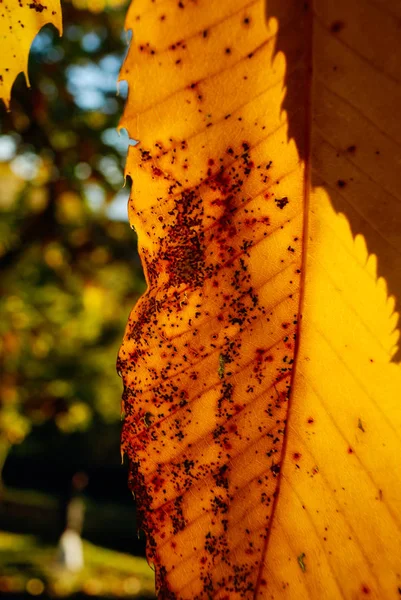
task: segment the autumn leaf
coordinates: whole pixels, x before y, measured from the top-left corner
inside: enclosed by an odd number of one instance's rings
[[[166,1],[135,0],[128,11],[127,28],[133,30],[133,41],[120,76],[129,82],[129,97],[121,124],[138,143],[128,151],[127,172],[134,182],[128,213],[137,232],[148,288],[130,316],[118,362],[124,384],[123,449],[130,461],[130,485],[135,493],[147,538],[147,555],[155,567],[159,598],[277,599],[398,598],[401,592],[401,470],[401,373],[396,358],[398,335],[394,296],[400,294],[400,173],[401,121],[395,117],[401,103],[400,84],[399,4],[385,0],[302,3],[292,0],[269,0],[267,10],[263,1]]]
[[[0,68],[0,99],[9,107],[12,86],[17,75],[22,71],[28,82],[28,58],[31,45],[36,35],[44,24],[51,23],[57,28],[61,36],[62,30],[60,0],[2,0],[0,18],[0,38],[3,50],[3,55]]]

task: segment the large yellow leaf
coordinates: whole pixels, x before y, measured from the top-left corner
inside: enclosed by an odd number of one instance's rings
[[[296,0],[270,0],[266,9],[263,0],[133,1],[126,20],[134,39],[120,76],[131,85],[122,124],[139,143],[128,152],[127,173],[134,179],[129,218],[136,231],[149,288],[130,316],[118,362],[125,386],[123,446],[131,464],[131,482],[143,520],[149,560],[155,564],[159,598],[276,599],[398,598],[401,594],[401,369],[394,359],[397,348],[395,301],[388,296],[384,275],[391,293],[400,294],[400,192],[401,122],[396,113],[401,105],[399,23],[401,4],[395,0],[303,3]]]
[[[3,0],[0,4],[0,39],[2,46],[2,56],[0,68],[0,98],[9,106],[12,86],[17,75],[22,71],[28,81],[28,74],[27,70],[29,51],[33,40],[41,27],[50,22],[62,33],[60,0]]]

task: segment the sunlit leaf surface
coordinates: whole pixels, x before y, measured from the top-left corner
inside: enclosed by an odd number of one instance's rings
[[[400,104],[398,22],[401,12],[399,2],[321,2],[309,4],[290,0],[269,2],[240,0],[191,2],[136,0],[128,11],[127,28],[133,30],[133,42],[120,76],[129,82],[129,96],[122,124],[139,144],[129,150],[126,173],[134,179],[129,218],[137,233],[149,289],[131,314],[118,361],[125,385],[123,447],[131,463],[131,485],[142,513],[149,560],[155,564],[159,598],[278,599],[399,598],[401,587],[401,471],[401,373],[394,359],[398,337],[394,297],[400,290],[400,122],[395,116]]]
[[[8,107],[10,99],[12,86],[17,75],[22,71],[28,80],[27,68],[29,51],[33,40],[43,25],[51,23],[58,29],[61,35],[62,30],[60,0],[2,0],[0,10],[0,39],[2,46],[2,57],[0,67],[0,97]]]

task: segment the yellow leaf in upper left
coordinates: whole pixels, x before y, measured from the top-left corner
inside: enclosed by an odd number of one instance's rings
[[[2,58],[0,66],[0,97],[5,102],[7,109],[9,106],[12,86],[18,74],[23,72],[28,82],[28,75],[27,71],[29,51],[32,43],[39,30],[47,23],[52,23],[62,34],[62,26],[60,0],[3,0],[0,5],[0,41],[2,49]]]

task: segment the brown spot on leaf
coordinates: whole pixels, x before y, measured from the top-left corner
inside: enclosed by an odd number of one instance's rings
[[[30,9],[32,9],[39,13],[40,13],[47,9],[47,7],[40,3],[35,0],[28,5]]]
[[[289,202],[288,198],[286,197],[284,197],[280,199],[276,198],[275,201],[278,208],[283,209]]]
[[[345,25],[344,21],[341,20],[337,20],[331,23],[330,30],[332,33],[338,33],[344,29]]]

